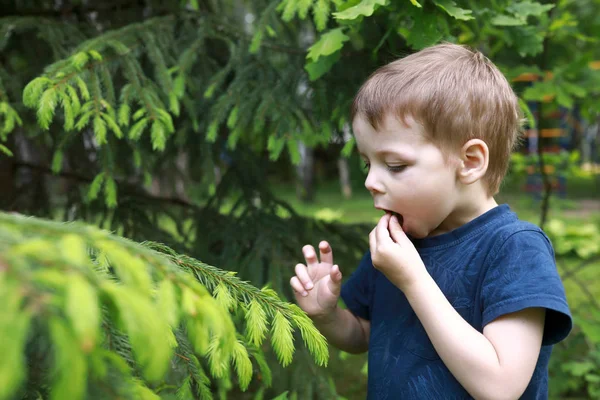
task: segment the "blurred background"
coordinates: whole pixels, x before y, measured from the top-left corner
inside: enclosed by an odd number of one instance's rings
[[[293,300],[288,284],[304,244],[329,240],[341,269],[348,277],[368,247],[367,236],[379,217],[363,184],[365,173],[354,147],[349,118],[349,107],[359,86],[377,67],[427,46],[447,40],[476,47],[497,64],[513,85],[527,120],[521,145],[513,156],[509,172],[497,201],[509,203],[521,218],[540,225],[552,239],[576,325],[569,338],[555,347],[550,370],[551,397],[558,399],[600,398],[600,32],[600,0],[517,1],[423,0],[239,0],[3,0],[0,12],[0,210],[64,221],[81,220],[137,241],[152,240],[238,275],[256,286],[270,285],[283,299]],[[298,349],[293,364],[284,369],[273,362],[273,386],[265,390],[256,379],[244,394],[231,389],[228,398],[270,398],[284,391],[299,399],[363,399],[366,393],[366,355],[349,355],[332,349],[329,367],[317,367],[304,350]]]

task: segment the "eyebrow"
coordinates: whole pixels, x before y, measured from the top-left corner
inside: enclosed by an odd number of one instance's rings
[[[399,151],[387,150],[380,150],[375,153],[378,156],[384,156],[382,157],[389,156],[397,156],[401,158],[409,160],[414,158],[415,157],[411,157],[409,153]],[[362,153],[359,149],[359,155],[365,157],[364,153]]]

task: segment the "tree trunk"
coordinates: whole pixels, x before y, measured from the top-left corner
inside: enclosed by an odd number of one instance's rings
[[[344,198],[348,199],[352,197],[352,189],[350,179],[350,172],[348,163],[348,159],[344,157],[340,157],[338,160],[338,166],[340,182],[342,193]]]
[[[299,152],[301,157],[301,161],[297,167],[297,175],[298,179],[296,189],[297,197],[304,202],[312,202],[314,199],[314,150],[303,143],[299,143]]]

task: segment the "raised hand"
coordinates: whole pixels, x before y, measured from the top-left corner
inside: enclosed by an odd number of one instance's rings
[[[328,242],[323,241],[319,244],[320,260],[317,257],[315,250],[311,245],[304,246],[302,250],[305,258],[306,264],[297,264],[295,268],[295,276],[291,277],[290,284],[294,291],[297,303],[310,317],[326,317],[335,310],[340,293],[342,276],[338,266],[333,264],[333,255],[332,250]]]

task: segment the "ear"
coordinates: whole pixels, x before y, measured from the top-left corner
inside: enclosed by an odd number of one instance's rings
[[[458,178],[463,184],[468,185],[480,180],[485,174],[487,170],[489,162],[489,150],[487,145],[482,139],[471,139],[465,143],[461,149],[460,156],[460,166],[458,170]]]

